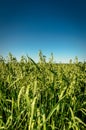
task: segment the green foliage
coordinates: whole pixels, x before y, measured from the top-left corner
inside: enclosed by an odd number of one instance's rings
[[[15,57],[14,58],[10,52],[9,55],[7,59],[4,59],[1,55],[0,60],[0,130],[54,130],[85,130],[86,126],[86,82],[85,78],[86,68],[86,63],[84,62],[85,63],[78,62],[78,58],[76,56],[75,63],[72,63],[72,59],[69,64],[57,64],[53,62],[53,55],[51,52],[51,57],[49,62],[47,64],[46,60],[41,51],[39,53],[39,62],[35,63],[31,58],[27,56],[27,57],[22,56],[20,62],[17,61]]]

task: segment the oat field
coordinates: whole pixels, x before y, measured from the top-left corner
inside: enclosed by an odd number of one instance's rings
[[[59,63],[59,64],[53,62],[53,56],[51,55],[49,62],[46,62],[45,57],[40,52],[39,56],[39,61],[40,62],[36,63],[30,57],[26,56],[22,56],[20,61],[16,61],[18,60],[10,53],[7,58],[5,58],[1,56],[0,59],[0,130],[85,130],[86,128],[86,62],[78,62],[77,60],[71,63],[67,64],[63,64]]]

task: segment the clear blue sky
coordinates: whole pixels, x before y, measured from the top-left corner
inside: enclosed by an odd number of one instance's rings
[[[23,55],[27,54],[35,60],[38,60],[38,50],[42,50],[43,54],[47,56],[48,59],[50,57],[50,53],[53,52],[55,58],[53,59],[58,62],[60,61],[63,62],[67,62],[72,58],[73,60],[75,56],[79,56],[78,57],[80,61],[86,60],[86,8],[86,1],[84,0],[20,0],[0,0],[0,55],[7,56],[10,51],[14,56],[18,58]]]

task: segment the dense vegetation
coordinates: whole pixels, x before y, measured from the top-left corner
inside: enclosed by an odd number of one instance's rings
[[[15,57],[14,57],[10,53],[7,59],[0,57],[0,130],[5,130],[3,129],[12,130],[85,130],[86,128],[86,81],[85,77],[86,69],[86,64],[85,62],[81,63],[79,62],[78,64],[78,60],[77,57],[73,64],[71,59],[69,64],[59,64],[53,63],[53,56],[51,53],[51,57],[48,63],[46,62],[45,55],[44,57],[40,51],[39,56],[40,58],[39,63],[35,63],[31,58],[22,56],[20,61],[17,61]]]

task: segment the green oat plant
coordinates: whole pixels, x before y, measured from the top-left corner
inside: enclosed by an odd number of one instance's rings
[[[41,51],[39,53],[39,62],[37,63],[27,55],[26,57],[22,56],[20,61],[16,61],[18,60],[10,53],[6,59],[1,56],[0,57],[0,130],[85,130],[86,128],[86,62],[78,62],[77,56],[74,62],[71,61],[69,64],[54,63],[53,58],[53,54],[51,54],[51,58],[50,58],[49,62],[46,62],[46,57],[44,56],[43,55]]]

